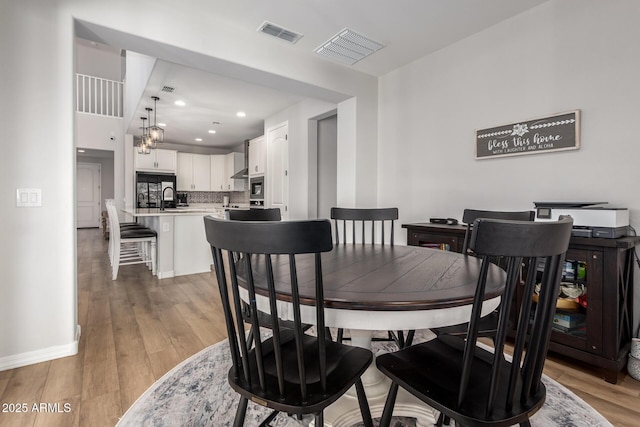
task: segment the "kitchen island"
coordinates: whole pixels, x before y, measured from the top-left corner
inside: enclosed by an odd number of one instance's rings
[[[211,270],[212,261],[211,250],[206,238],[204,228],[204,216],[210,215],[219,218],[224,218],[226,208],[221,205],[192,205],[188,207],[167,208],[163,210],[156,208],[123,209],[125,213],[134,217],[138,223],[157,231],[157,277],[161,279],[190,274],[207,272]]]

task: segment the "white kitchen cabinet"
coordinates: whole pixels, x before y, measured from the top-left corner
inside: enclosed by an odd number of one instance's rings
[[[230,177],[244,168],[244,154],[232,152],[225,155],[226,159],[225,181],[226,179],[225,191],[245,191],[245,183],[246,179],[234,179]]]
[[[177,161],[177,150],[156,149],[152,149],[149,154],[140,154],[134,147],[134,163],[136,171],[146,171],[170,173],[176,173]]]
[[[225,191],[226,186],[227,182],[226,178],[226,155],[210,155],[210,191]]]
[[[185,153],[177,153],[177,191],[211,191],[211,180],[210,173],[211,167],[209,155]]]
[[[266,165],[266,144],[264,136],[260,136],[249,141],[249,162],[248,173],[250,177],[256,175],[262,175],[265,173]]]

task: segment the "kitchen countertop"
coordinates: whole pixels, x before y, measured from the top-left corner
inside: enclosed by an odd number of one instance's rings
[[[184,206],[173,208],[166,208],[162,210],[159,208],[132,208],[124,209],[125,212],[134,216],[134,217],[157,216],[167,216],[200,215],[209,213],[212,214],[221,214],[227,209],[249,209],[249,204],[234,204],[224,208],[222,204],[218,203],[219,204],[191,204],[188,206]]]

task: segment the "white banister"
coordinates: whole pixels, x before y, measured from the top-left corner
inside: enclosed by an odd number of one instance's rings
[[[85,113],[110,116],[113,117],[123,117],[123,83],[121,82],[80,74],[76,74],[76,91],[77,95],[76,102],[76,111]]]

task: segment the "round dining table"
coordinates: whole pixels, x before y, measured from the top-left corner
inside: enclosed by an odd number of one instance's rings
[[[352,344],[371,349],[373,331],[393,331],[426,329],[468,322],[480,269],[481,261],[474,257],[436,249],[412,246],[350,243],[334,245],[333,250],[322,254],[322,278],[323,282],[326,326],[350,330]],[[298,255],[295,260],[298,271],[302,321],[309,324],[315,324],[315,288],[313,255]],[[353,389],[324,411],[325,426],[339,427],[352,425],[362,420],[355,392]],[[289,274],[289,258],[285,255],[274,255],[272,259],[274,273],[277,278],[275,286],[278,299],[278,317],[287,320],[293,320]],[[390,383],[377,369],[374,362],[362,378],[373,418],[381,415]],[[416,417],[419,425],[434,424],[438,413],[400,388],[393,415]],[[481,315],[487,315],[499,305],[505,281],[505,271],[492,264],[487,273],[486,293]],[[269,312],[264,263],[252,256],[253,272],[256,289],[256,303],[258,310]],[[246,300],[249,294],[241,288],[241,297]]]

